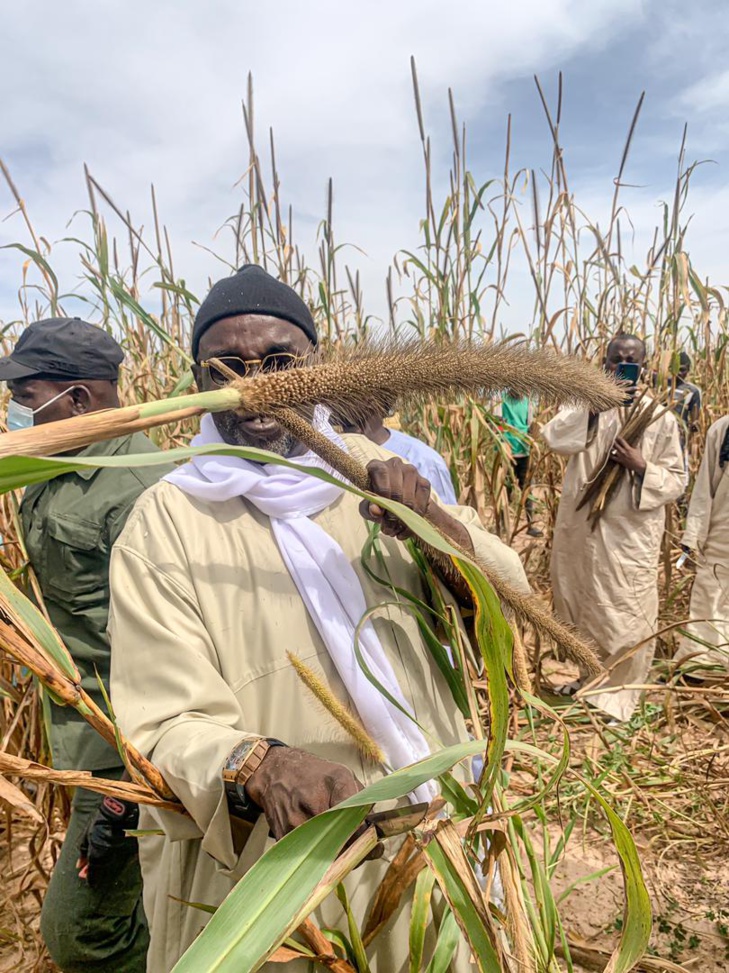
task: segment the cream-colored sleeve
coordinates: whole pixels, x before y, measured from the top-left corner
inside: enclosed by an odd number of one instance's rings
[[[687,476],[684,456],[681,445],[677,420],[672,413],[666,413],[660,421],[664,427],[658,436],[651,457],[646,456],[646,470],[641,482],[636,483],[637,508],[641,511],[654,510],[680,497],[685,491],[687,484]]]
[[[126,531],[112,553],[109,631],[112,648],[111,697],[121,730],[158,768],[197,826],[179,815],[164,815],[164,826],[171,840],[203,836],[203,849],[227,868],[232,868],[236,861],[221,773],[226,756],[247,733],[241,719],[239,706],[220,670],[217,654],[208,634],[192,587],[184,584],[179,558],[170,558],[170,571],[166,570],[167,558],[155,564],[139,549],[139,541],[167,528],[156,520],[146,524],[142,521]]]
[[[476,555],[484,561],[487,567],[490,567],[514,587],[526,594],[531,590],[519,555],[496,536],[484,528],[476,511],[472,507],[443,505],[443,509],[465,526],[471,539]]]
[[[683,545],[693,550],[699,550],[703,548],[707,538],[716,484],[713,482],[712,471],[719,469],[718,452],[725,423],[721,420],[708,430],[703,456],[691,496],[688,510],[685,529],[682,540]]]
[[[542,428],[541,435],[545,442],[553,451],[563,455],[575,455],[585,450],[590,443],[589,412],[587,408],[581,407],[565,407],[560,409],[556,416]]]

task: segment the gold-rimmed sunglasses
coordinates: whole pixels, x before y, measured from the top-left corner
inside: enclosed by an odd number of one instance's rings
[[[231,372],[237,377],[246,378],[259,372],[270,372],[284,370],[295,366],[299,363],[303,363],[306,357],[289,353],[272,353],[261,359],[244,360],[235,356],[217,356],[213,359],[201,361],[200,365],[207,373],[212,384],[222,387],[230,383],[232,377]],[[225,370],[221,369],[219,365],[223,366]]]

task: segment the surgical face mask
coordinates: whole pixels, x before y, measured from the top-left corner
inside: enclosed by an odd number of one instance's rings
[[[72,386],[53,397],[45,403],[34,410],[11,399],[8,405],[6,421],[8,431],[13,431],[31,428],[35,422],[35,416],[39,413],[68,393],[78,388],[86,388],[83,386]]]

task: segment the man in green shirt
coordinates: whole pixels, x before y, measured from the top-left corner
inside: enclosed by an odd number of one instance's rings
[[[496,406],[493,414],[502,418],[509,429],[503,430],[503,437],[509,448],[512,462],[513,474],[522,492],[526,489],[529,469],[531,442],[529,431],[533,419],[531,400],[527,397],[516,398],[506,394]],[[540,538],[544,534],[534,523],[534,499],[528,495],[525,501],[525,509],[528,527],[527,535]],[[510,476],[506,484],[509,497],[513,491],[513,481]]]
[[[84,689],[105,709],[97,674],[108,688],[111,650],[106,632],[109,606],[109,561],[112,547],[139,495],[171,468],[158,466],[149,469],[91,468],[27,488],[21,506],[22,527],[29,560],[37,576],[48,613],[79,669]],[[41,931],[52,958],[64,973],[144,973],[149,935],[142,904],[137,841],[125,837],[124,830],[135,826],[137,806],[78,789],[74,795],[67,834],[47,891],[41,915]],[[11,354],[0,360],[0,381],[7,381],[11,395],[7,423],[10,430],[119,407],[117,381],[123,350],[108,333],[79,319],[52,318],[33,323],[24,331]],[[120,778],[124,770],[119,754],[96,733],[74,709],[49,702],[51,751],[56,768],[89,770],[98,776]],[[88,456],[118,456],[155,451],[156,447],[141,433],[90,446],[81,453]]]

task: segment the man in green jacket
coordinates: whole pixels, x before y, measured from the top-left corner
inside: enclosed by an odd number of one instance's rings
[[[171,467],[156,466],[152,468],[91,468],[67,474],[26,489],[21,508],[22,527],[29,560],[36,574],[48,613],[81,673],[83,687],[105,711],[98,678],[108,687],[111,648],[106,633],[109,603],[109,562],[111,549],[139,495]],[[125,838],[125,830],[136,826],[137,806],[78,789],[74,796],[68,830],[45,897],[41,917],[41,932],[53,960],[64,973],[144,973],[149,935],[142,904],[137,839]],[[79,319],[53,318],[33,323],[23,332],[10,356],[0,359],[0,381],[7,381],[11,397],[6,421],[10,430],[119,407],[117,381],[123,350],[108,333]],[[117,751],[104,741],[74,709],[48,702],[53,763],[56,768],[87,770],[101,777],[121,778],[124,768]],[[156,451],[156,447],[141,433],[90,446],[81,453],[86,456],[118,456]]]

